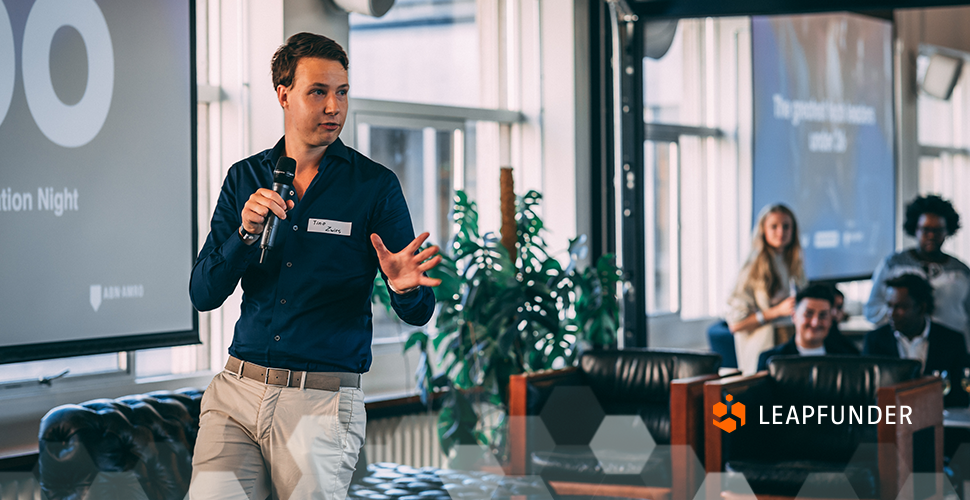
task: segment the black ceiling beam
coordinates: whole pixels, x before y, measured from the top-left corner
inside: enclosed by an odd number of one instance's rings
[[[968,5],[967,0],[932,0],[928,1],[908,0],[852,0],[848,1],[830,0],[654,0],[637,1],[629,2],[630,7],[639,18],[653,19],[658,18],[685,18],[750,15],[773,15],[829,12],[838,11],[869,12],[880,18],[885,12],[897,9],[942,7]]]

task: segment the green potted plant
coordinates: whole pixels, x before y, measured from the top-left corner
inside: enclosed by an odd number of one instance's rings
[[[417,377],[422,402],[429,404],[432,392],[442,392],[438,428],[441,447],[447,454],[457,444],[486,444],[503,456],[504,417],[492,429],[481,429],[473,400],[505,415],[509,377],[514,374],[574,365],[582,348],[613,346],[619,322],[619,308],[616,290],[620,274],[611,254],[600,257],[594,266],[580,269],[579,262],[585,255],[585,235],[570,241],[568,263],[565,267],[552,255],[542,237],[543,223],[535,210],[541,199],[539,192],[531,191],[517,199],[515,215],[517,259],[513,262],[508,251],[492,233],[480,234],[476,204],[468,199],[464,192],[457,191],[453,213],[455,236],[449,247],[441,250],[442,262],[428,274],[443,281],[434,291],[439,305],[433,338],[420,329],[410,335],[403,349],[418,348],[421,353]],[[374,301],[390,306],[383,283],[378,278]]]

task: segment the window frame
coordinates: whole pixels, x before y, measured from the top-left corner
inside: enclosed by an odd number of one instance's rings
[[[672,189],[676,191],[672,197],[671,216],[671,229],[677,232],[670,240],[672,288],[671,299],[677,306],[670,309],[652,310],[648,301],[645,307],[647,317],[680,316],[682,312],[684,299],[682,281],[683,248],[680,228],[682,223],[682,197],[681,189],[682,161],[681,142],[684,137],[692,137],[700,139],[727,140],[731,139],[729,132],[720,128],[672,124],[659,122],[644,122],[644,144],[650,142],[676,145],[676,156],[672,160],[677,171],[672,173]],[[652,216],[655,211],[647,205],[655,196],[647,191],[653,187],[650,175],[650,160],[644,151],[644,217],[645,227],[644,266],[645,282],[648,289],[645,293],[645,301],[652,294],[649,288],[653,282],[651,277],[657,264],[649,259],[654,254],[650,247],[651,239],[650,235],[656,221]]]
[[[454,178],[453,189],[464,189],[464,185],[458,186],[458,176],[463,184],[466,178],[464,169],[471,161],[467,152],[476,150],[468,145],[475,137],[469,137],[467,130],[468,122],[485,122],[496,123],[501,127],[512,127],[523,123],[527,120],[522,112],[509,110],[465,107],[357,98],[350,98],[348,117],[341,138],[358,150],[357,132],[359,124],[366,124],[382,127],[420,129],[431,128],[442,131],[447,130],[460,131],[463,142],[461,167],[463,171]],[[394,337],[373,337],[372,346],[404,345],[408,337],[408,332]],[[434,333],[433,318],[429,324],[420,329]],[[438,242],[442,245],[448,242]]]
[[[614,79],[620,81],[622,103],[642,103],[641,124],[621,123],[623,161],[616,164],[614,190],[622,196],[623,208],[636,207],[630,216],[618,209],[616,219],[621,228],[626,288],[635,290],[625,298],[628,309],[624,317],[624,346],[648,346],[700,348],[707,344],[702,331],[723,310],[740,265],[750,248],[748,220],[751,216],[751,148],[752,126],[750,113],[745,112],[751,105],[750,58],[750,16],[732,16],[713,19],[682,19],[676,37],[681,37],[685,93],[679,102],[678,124],[653,115],[657,102],[647,99],[646,78],[644,57],[622,59],[630,75],[614,70]],[[678,254],[670,259],[676,269],[670,269],[674,307],[662,311],[651,306],[651,275],[659,263],[649,261],[648,237],[638,244],[630,239],[629,226],[646,234],[654,230],[656,210],[647,206],[655,196],[647,191],[654,189],[647,142],[677,144],[675,181],[678,192],[671,196],[672,238]],[[638,20],[632,33],[620,32],[637,41],[644,24]],[[642,158],[639,168],[626,169],[630,162]],[[628,115],[624,106],[615,106],[614,114]],[[638,204],[630,185],[642,195],[642,205]],[[698,272],[711,276],[701,283],[696,282]],[[726,226],[722,223],[729,218],[738,222]],[[638,49],[637,43],[622,39],[629,44]],[[643,287],[643,293],[634,293],[638,287]]]
[[[916,108],[917,143],[916,186],[919,195],[937,194],[951,201],[958,213],[966,215],[968,204],[966,195],[970,194],[966,180],[970,175],[970,145],[969,113],[966,106],[970,96],[970,67],[964,64],[950,99],[943,100],[930,96],[921,90],[917,93]],[[948,237],[943,250],[966,262],[970,257],[970,238],[965,227]],[[917,61],[932,53],[941,51],[970,62],[970,53],[956,50],[921,44],[919,48]],[[903,205],[910,202],[912,198],[902,198]],[[926,170],[927,162],[931,162],[930,170]]]

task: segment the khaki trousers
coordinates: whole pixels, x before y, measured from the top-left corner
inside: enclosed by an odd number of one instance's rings
[[[224,371],[216,375],[205,392],[201,404],[200,428],[193,459],[193,475],[189,493],[190,500],[285,500],[294,499],[344,500],[364,440],[366,421],[362,391],[357,388],[340,388],[339,392],[321,390],[278,387],[261,383]]]

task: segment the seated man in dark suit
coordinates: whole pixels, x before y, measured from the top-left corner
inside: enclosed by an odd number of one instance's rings
[[[797,293],[795,307],[792,317],[796,332],[788,342],[761,353],[758,364],[758,370],[765,370],[770,357],[778,355],[802,355],[806,356],[831,354],[850,355],[859,355],[859,350],[841,334],[830,335],[834,297],[831,287],[826,285],[812,285]]]
[[[933,289],[927,280],[917,274],[903,274],[886,282],[886,301],[891,314],[889,323],[866,334],[863,353],[867,355],[884,356],[898,358],[919,359],[923,364],[923,374],[930,374],[935,371],[946,371],[953,384],[952,389],[944,399],[945,406],[967,406],[970,398],[966,392],[960,390],[960,381],[964,368],[967,364],[967,350],[964,335],[930,320],[934,307]]]

